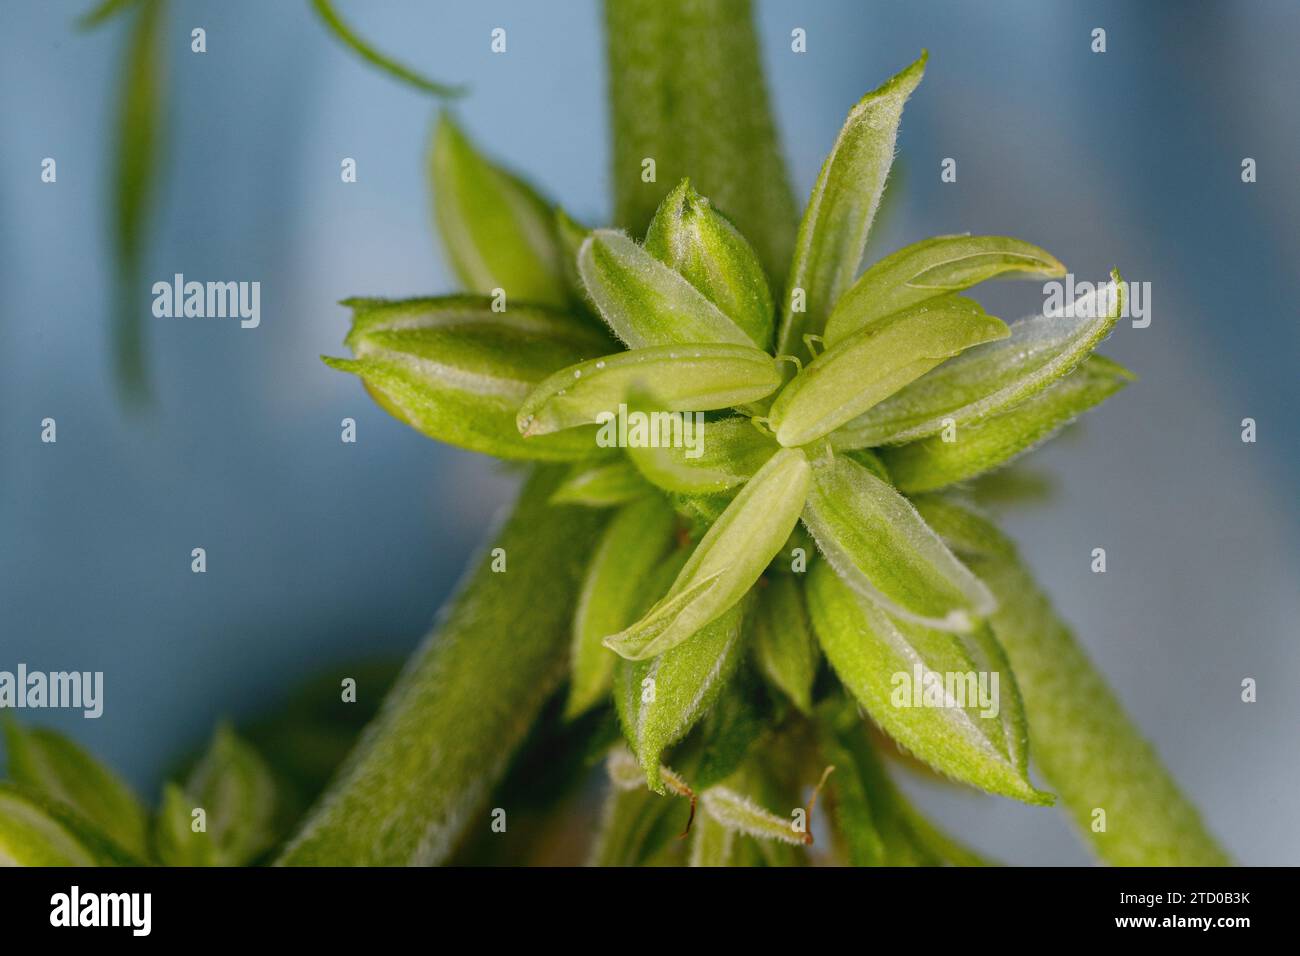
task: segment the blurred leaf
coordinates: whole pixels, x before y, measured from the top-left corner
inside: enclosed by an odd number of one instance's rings
[[[942,630],[969,631],[994,608],[994,600],[982,583],[961,564],[928,526],[907,499],[856,462],[839,455],[831,460],[820,459],[814,463],[812,484],[803,518],[824,556],[845,584],[859,595],[898,616]]]
[[[822,648],[841,681],[881,727],[904,746],[943,773],[984,790],[1033,804],[1051,804],[1051,795],[1038,790],[1029,782],[1025,722],[1014,677],[989,629],[983,627],[969,635],[952,634],[893,619],[845,586],[828,564],[818,562],[809,572],[808,600],[815,631]],[[964,693],[965,700],[949,697],[944,680],[957,679],[969,686],[969,675],[986,675],[990,701],[971,700],[980,694]],[[923,689],[926,694],[937,688],[939,700],[917,707],[914,695]],[[998,686],[991,685],[996,673]]]
[[[753,342],[743,329],[689,281],[624,234],[614,230],[599,229],[592,232],[578,251],[578,268],[588,296],[610,328],[630,348],[718,343],[753,347]]]
[[[807,444],[837,429],[947,359],[970,347],[1007,336],[1007,327],[971,300],[953,295],[929,301],[876,322],[852,334],[821,354],[782,390],[770,410],[770,419],[779,443],[789,446]]]
[[[468,291],[488,295],[501,288],[509,301],[565,307],[570,298],[564,279],[561,244],[553,209],[530,186],[487,160],[446,112],[440,118],[433,137],[430,166],[435,216],[444,247],[458,277]]]
[[[604,644],[630,660],[649,659],[681,643],[737,603],[748,591],[789,536],[798,519],[808,490],[810,470],[806,457],[797,449],[784,449],[774,455],[744,487],[702,539],[665,597],[637,622],[605,639]]]
[[[10,718],[4,721],[8,771],[14,782],[68,806],[131,854],[143,860],[148,854],[148,813],[131,790],[117,775],[64,735],[45,728],[25,729]]]
[[[0,866],[48,867],[53,866],[138,866],[141,862],[127,855],[90,823],[65,806],[22,787],[0,781]]]
[[[279,839],[275,829],[277,794],[272,771],[259,754],[228,727],[219,726],[204,758],[193,769],[182,792],[171,784],[165,792],[155,842],[162,861],[171,865],[207,865],[240,866],[249,864],[272,847]],[[206,831],[194,832],[192,813],[198,808],[204,811]]]
[[[894,154],[897,131],[905,101],[922,79],[927,57],[925,51],[917,61],[862,98],[849,113],[835,143],[824,162],[800,223],[786,291],[777,348],[778,354],[807,355],[802,336],[821,333],[834,305],[856,276]],[[792,293],[798,288],[807,296],[802,310],[796,311]]]
[[[714,706],[700,722],[690,737],[674,753],[674,759],[697,787],[706,789],[727,779],[741,766],[748,754],[763,742],[766,736],[768,712],[763,705],[764,695],[751,669],[743,663],[723,690]],[[690,749],[690,754],[683,756],[682,751]]]
[[[1123,286],[1117,284],[1109,308],[1094,318],[1097,294],[1082,297],[1075,305],[1076,316],[1036,316],[1013,323],[1008,338],[975,347],[946,362],[842,427],[833,439],[836,448],[861,447],[909,442],[940,433],[949,422],[959,428],[1010,408],[1052,385],[1070,372],[1110,333],[1122,310]]]
[[[653,659],[618,662],[616,666],[615,694],[625,735],[643,770],[649,787],[659,793],[665,792],[660,766],[665,750],[685,735],[713,704],[734,671],[741,657],[743,620],[747,602],[742,601],[683,641]]]
[[[665,490],[691,495],[713,494],[735,488],[750,479],[779,448],[770,433],[755,426],[749,417],[734,416],[705,423],[703,446],[695,458],[696,449],[663,445],[659,447],[639,446],[628,448],[628,456],[637,469],[652,483]]]
[[[529,439],[586,424],[609,421],[611,429],[616,424],[620,405],[643,401],[654,406],[654,413],[716,410],[742,404],[773,392],[781,381],[770,355],[750,346],[722,345],[638,347],[565,367],[541,381],[526,397],[517,414],[518,431]],[[597,444],[588,436],[593,450]]]
[[[666,501],[657,494],[621,507],[602,534],[579,592],[573,626],[571,683],[565,714],[572,719],[609,696],[617,655],[601,644],[604,637],[629,625],[656,596],[646,594],[647,578],[673,548],[676,516]]]
[[[756,611],[752,619],[754,656],[767,679],[787,696],[802,713],[810,714],[812,688],[817,661],[815,644],[808,621],[802,593],[802,582],[789,575],[770,575],[759,592]]]
[[[354,307],[353,327],[346,340],[357,359],[322,358],[330,367],[359,375],[377,402],[392,415],[430,437],[465,448],[505,458],[574,460],[595,454],[594,430],[576,431],[566,436],[524,441],[515,425],[515,412],[537,383],[556,370],[607,348],[596,333],[575,326],[567,317],[540,307],[514,305],[504,312],[493,312],[488,299],[454,296],[396,301],[347,300]]]
[[[202,867],[221,865],[219,854],[211,833],[206,830],[195,831],[194,800],[180,785],[170,782],[165,785],[161,805],[155,822],[154,847],[157,858],[166,866]]]
[[[114,326],[112,340],[117,383],[124,398],[134,402],[145,401],[150,391],[141,318],[146,314],[140,296],[143,280],[143,259],[148,219],[161,175],[160,166],[166,67],[163,0],[143,0],[134,14],[123,55],[118,91],[113,180],[113,238],[115,263]],[[115,12],[105,9],[105,17]]]
[[[1009,410],[956,430],[955,441],[946,442],[938,435],[905,445],[880,449],[880,454],[898,487],[908,494],[931,491],[974,477],[1000,467],[1046,440],[1084,411],[1097,405],[1124,387],[1134,376],[1121,366],[1099,355],[1093,355],[1061,381]]]
[[[601,508],[621,505],[655,493],[655,489],[643,479],[632,463],[624,457],[606,461],[580,462],[571,467],[562,483],[551,497],[551,504],[570,504]]]
[[[384,55],[364,41],[341,19],[327,0],[311,0],[313,7],[320,18],[334,36],[364,60],[398,80],[424,92],[440,97],[455,97],[463,95],[466,91],[465,87],[438,83]]]
[[[78,28],[84,30],[93,28],[113,18],[133,5],[142,2],[142,0],[102,0],[79,18],[77,22]]]
[[[484,553],[464,587],[442,613],[437,628],[414,655],[378,717],[279,862],[285,865],[431,865],[444,861],[475,819],[488,826],[488,816],[474,817],[566,669],[573,608],[587,561],[605,519],[599,510],[548,505],[561,476],[555,469],[541,469],[525,485],[511,520],[489,542],[508,556],[505,573],[493,573],[490,556]]]
[[[789,260],[796,211],[768,102],[756,33],[749,0],[699,0],[688,5],[649,0],[609,0],[605,5],[615,222],[640,236],[668,190],[687,175],[753,244],[774,286],[780,285]],[[646,183],[644,160],[655,160],[654,179]]]
[[[1002,275],[1021,278],[1055,277],[1065,275],[1065,266],[1044,250],[1017,239],[995,236],[948,235],[929,238],[901,249],[871,266],[836,303],[826,323],[824,340],[829,347],[867,324],[935,297],[964,290],[979,283]]]
[[[743,330],[758,349],[769,350],[772,346],[774,306],[762,265],[752,247],[728,220],[714,209],[706,198],[695,192],[688,179],[684,179],[664,200],[650,225],[645,241],[644,249],[680,274]]]

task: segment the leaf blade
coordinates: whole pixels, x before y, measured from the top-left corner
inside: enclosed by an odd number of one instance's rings
[[[820,355],[781,390],[768,413],[778,441],[785,446],[805,445],[834,431],[949,358],[970,347],[1007,336],[1006,324],[988,314],[974,302],[955,295],[931,300],[860,329]]]
[[[1070,305],[1076,316],[1037,316],[1011,323],[1009,337],[974,347],[951,359],[839,429],[831,441],[839,449],[911,442],[939,433],[950,422],[958,428],[1012,408],[1067,376],[1109,335],[1122,312],[1124,291],[1117,272],[1112,272],[1113,292],[1095,292]],[[1099,305],[1103,295],[1109,303],[1108,309]],[[1084,313],[1098,313],[1089,319]]]
[[[879,725],[914,754],[945,774],[983,790],[1033,804],[1051,803],[1051,796],[1036,789],[1028,779],[1027,743],[1019,729],[1024,727],[1023,711],[1009,669],[1002,674],[995,692],[992,683],[996,671],[988,672],[989,701],[948,696],[945,680],[960,687],[959,675],[979,675],[981,669],[999,660],[992,635],[986,628],[965,636],[927,629],[892,619],[841,582],[829,564],[819,562],[809,573],[809,607],[818,641],[840,680]],[[936,705],[916,704],[911,682],[919,678],[927,686],[936,678],[943,695]]]
[[[1012,408],[956,431],[955,441],[947,442],[937,435],[916,442],[880,449],[880,456],[900,489],[908,494],[929,492],[982,475],[1005,465],[1043,443],[1085,411],[1091,409],[1124,388],[1134,377],[1119,365],[1094,354],[1062,380]]]
[[[775,454],[745,486],[701,540],[666,595],[637,622],[605,639],[605,645],[630,660],[649,659],[679,644],[740,601],[786,541],[798,520],[810,481],[810,467],[802,451],[787,448]]]
[[[992,612],[996,604],[986,587],[957,559],[905,498],[863,465],[839,455],[830,461],[818,460],[813,469],[813,480],[802,520],[824,556],[848,587],[891,613],[926,626],[949,631],[972,631],[978,619]]]
[[[740,405],[771,393],[780,385],[780,377],[770,356],[748,345],[712,345],[640,347],[569,365],[537,383],[521,403],[515,419],[519,433],[529,439],[584,425],[599,424],[604,428],[616,428],[629,403],[653,406],[653,411],[644,414],[710,411]],[[624,442],[609,441],[610,447]]]
[[[836,303],[826,323],[824,338],[828,347],[871,322],[938,296],[962,291],[976,284],[1003,275],[1018,275],[1024,277],[1057,277],[1065,274],[1065,266],[1049,253],[1028,243],[1010,237],[953,235],[933,237],[900,249],[871,266]]]
[[[923,77],[927,56],[924,50],[918,60],[862,98],[852,109],[824,163],[800,223],[785,298],[777,347],[778,354],[806,354],[802,342],[804,334],[820,334],[832,307],[856,275],[893,157],[897,130],[905,101]],[[804,312],[794,311],[792,290],[803,289],[806,299]]]
[[[68,806],[131,854],[142,859],[148,856],[148,814],[136,796],[118,776],[67,737],[47,728],[25,729],[12,720],[7,720],[4,727],[9,776],[16,782]]]

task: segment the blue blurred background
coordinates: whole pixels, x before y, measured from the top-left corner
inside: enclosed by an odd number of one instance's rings
[[[170,95],[167,170],[147,257],[147,277],[262,281],[262,327],[245,332],[233,322],[147,320],[157,402],[134,415],[119,404],[107,359],[112,268],[107,246],[112,117],[123,25],[78,34],[72,20],[90,4],[21,0],[0,6],[0,268],[4,341],[0,361],[0,667],[106,672],[106,714],[97,722],[54,711],[23,715],[72,733],[152,796],[169,761],[205,736],[218,716],[256,713],[332,662],[411,649],[514,484],[488,459],[433,444],[380,412],[353,378],[326,369],[317,355],[340,353],[348,294],[411,295],[452,289],[431,224],[423,164],[433,112],[428,99],[368,69],[326,35],[304,2],[173,2],[168,20]],[[1247,864],[1300,863],[1299,559],[1297,498],[1300,212],[1297,177],[1300,5],[1284,0],[1248,4],[759,2],[761,40],[796,190],[804,198],[850,104],[928,47],[931,67],[904,115],[896,211],[872,241],[873,258],[932,233],[967,231],[1016,235],[1050,248],[1082,279],[1101,278],[1111,266],[1153,286],[1151,327],[1119,329],[1104,348],[1142,379],[1032,461],[1033,472],[1051,480],[1051,497],[1001,514],[1058,604],[1232,854]],[[473,85],[456,111],[488,152],[521,169],[582,220],[603,222],[609,210],[601,12],[595,2],[339,3],[342,14],[381,49],[439,78]],[[1058,812],[908,782],[920,801],[977,846],[1011,862],[1084,863],[1088,858]],[[1036,286],[1005,283],[976,292],[988,308],[1013,319],[1042,302]],[[508,28],[509,54],[489,54],[489,31]],[[58,444],[40,444],[40,420],[58,419]],[[1092,548],[1107,548],[1109,573],[1089,573]],[[358,420],[358,444],[340,443],[341,418]],[[1259,443],[1240,442],[1241,418],[1258,420]],[[340,183],[341,158],[357,159],[359,182]],[[190,29],[206,28],[208,53],[190,53]],[[1240,702],[1242,678],[1259,680],[1258,703]],[[58,160],[58,184],[39,181],[44,156]],[[808,53],[790,53],[790,30],[807,29]],[[190,573],[193,547],[207,548],[208,573]],[[958,182],[940,183],[942,158],[958,159]],[[1241,183],[1241,159],[1257,160],[1258,183]],[[1092,28],[1107,29],[1107,53],[1090,52]]]

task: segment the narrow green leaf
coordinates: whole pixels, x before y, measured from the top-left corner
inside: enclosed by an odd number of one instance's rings
[[[621,505],[655,493],[654,489],[624,456],[607,461],[589,462],[579,462],[570,469],[563,482],[550,499],[552,504],[570,504],[601,508]]]
[[[1065,275],[1065,266],[1048,252],[1021,240],[997,236],[948,235],[929,238],[901,249],[871,266],[836,303],[826,323],[824,336],[827,346],[832,345],[871,322],[938,296],[961,291],[979,283],[1000,276],[1023,278],[1047,278]]]
[[[466,87],[440,83],[432,80],[381,53],[357,35],[338,15],[329,0],[310,0],[318,16],[336,38],[364,60],[398,80],[424,92],[440,97],[458,97],[466,92]]]
[[[563,253],[554,211],[528,184],[488,161],[446,112],[436,125],[430,157],[430,171],[435,217],[445,250],[457,275],[468,291],[487,295],[498,289],[504,290],[508,302],[527,302],[563,307],[570,299],[564,276]]]
[[[655,485],[665,490],[690,495],[716,494],[737,487],[750,479],[779,448],[769,432],[756,426],[749,417],[736,416],[704,423],[702,447],[698,450],[670,445],[657,447],[641,446],[628,448],[628,457],[643,476]]]
[[[139,865],[139,861],[131,859],[92,826],[63,805],[25,788],[0,781],[0,866],[23,866],[27,867],[72,866]]]
[[[752,241],[774,285],[779,285],[789,261],[796,211],[769,106],[750,0],[697,0],[686,6],[653,0],[609,0],[605,4],[615,222],[641,236],[667,191],[686,176]],[[653,175],[647,177],[646,160],[654,161]]]
[[[816,650],[805,609],[801,582],[789,575],[771,575],[759,592],[756,611],[752,619],[754,654],[760,668],[769,681],[786,695],[802,713],[811,713],[812,686],[817,664]]]
[[[274,844],[276,835],[273,823],[278,799],[271,769],[254,749],[223,725],[217,729],[207,752],[191,773],[184,787],[185,817],[192,819],[193,810],[203,809],[206,833],[194,833],[191,825],[188,842],[200,848],[176,846],[183,855],[205,855],[210,852],[214,865],[239,866],[252,862]],[[170,809],[174,816],[165,823],[167,834],[177,835],[178,807]],[[211,843],[210,851],[203,845]]]
[[[801,339],[806,334],[820,334],[835,303],[854,280],[893,159],[897,132],[905,102],[922,79],[927,57],[925,51],[917,61],[862,98],[849,113],[833,147],[823,164],[800,224],[787,286],[777,347],[778,354],[807,355]],[[795,300],[797,292],[804,297],[801,309]]]
[[[1097,405],[1124,387],[1134,376],[1121,366],[1099,355],[1092,355],[1064,379],[1012,409],[956,430],[953,442],[944,442],[942,436],[934,436],[909,444],[881,449],[881,456],[898,487],[909,494],[930,491],[977,476],[1000,467],[1049,438],[1084,411]]]
[[[959,428],[1012,407],[1057,382],[1074,369],[1110,333],[1122,312],[1124,291],[1117,272],[1111,274],[1117,284],[1080,298],[1073,306],[1073,315],[1031,317],[1011,324],[1009,337],[970,349],[943,364],[840,428],[831,438],[836,449],[906,443],[937,434],[950,424]]]
[[[409,663],[379,715],[280,861],[288,865],[431,865],[444,861],[469,826],[489,826],[489,816],[476,814],[568,666],[573,606],[603,518],[603,512],[548,504],[560,477],[554,469],[541,469],[525,485],[511,520],[489,542],[506,557],[505,572],[493,572],[491,556],[484,554],[465,585],[440,616],[437,627]]]
[[[14,782],[23,785],[71,808],[130,853],[142,859],[148,856],[148,814],[135,795],[117,775],[64,735],[45,728],[24,729],[13,720],[6,720],[4,725],[8,772]]]
[[[113,241],[116,289],[112,342],[117,382],[123,396],[132,402],[146,399],[150,389],[146,358],[140,294],[148,220],[157,194],[164,123],[166,64],[164,6],[161,0],[144,0],[135,11],[123,55],[118,93],[113,175]]]
[[[994,608],[993,598],[981,582],[954,556],[904,497],[861,465],[840,455],[830,460],[820,459],[814,463],[812,484],[803,518],[824,556],[843,581],[860,596],[905,619],[942,630],[969,631]]]
[[[758,348],[768,351],[772,346],[774,306],[762,265],[752,247],[728,220],[711,206],[708,199],[695,192],[688,179],[684,179],[661,204],[647,232],[644,249],[684,277],[724,314],[734,321]]]
[[[790,535],[802,510],[810,480],[810,467],[804,454],[796,449],[784,449],[774,455],[745,486],[701,540],[664,598],[635,624],[606,638],[604,643],[625,658],[641,661],[674,647],[736,604],[748,591]]]
[[[630,348],[709,343],[754,346],[746,332],[685,278],[621,232],[601,229],[593,231],[578,252],[578,268],[589,297],[613,332]]]
[[[686,444],[685,421],[674,422],[665,412],[708,411],[742,404],[774,392],[781,380],[771,356],[748,345],[694,345],[636,348],[564,367],[539,383],[524,400],[517,414],[518,431],[527,438],[598,422],[609,440],[600,440],[606,448],[665,439],[662,429],[676,429],[674,442]],[[627,417],[628,439],[620,439],[620,407],[629,403],[653,405],[654,413],[646,412],[640,438],[632,435],[633,420]]]
[[[760,806],[748,797],[723,786],[716,786],[701,794],[700,801],[704,813],[731,831],[764,840],[772,840],[794,845],[812,844],[812,834],[797,832],[793,826],[794,820],[779,817]]]
[[[818,563],[808,574],[808,601],[816,636],[841,681],[881,727],[907,749],[940,772],[984,790],[1034,804],[1052,803],[1051,795],[1035,789],[1028,778],[1026,725],[1014,678],[991,632],[985,626],[968,635],[956,635],[891,618],[842,582],[827,563]]]
[[[573,625],[571,681],[565,715],[573,719],[607,697],[610,688],[617,655],[601,644],[603,638],[631,624],[654,598],[645,596],[647,577],[662,563],[674,543],[676,514],[662,496],[652,495],[622,507],[605,530],[591,560],[579,595]]]
[[[157,858],[166,866],[204,867],[220,865],[220,857],[212,835],[207,829],[196,830],[195,801],[180,785],[168,782],[165,786],[154,830],[154,848]]]
[[[949,358],[970,347],[1005,337],[1009,333],[1003,321],[987,314],[976,302],[953,294],[929,301],[866,326],[822,353],[779,393],[768,416],[780,443],[787,446],[807,444],[827,434],[866,411]]]
[[[950,539],[998,598],[999,608],[992,618],[993,627],[1014,668],[1032,730],[1034,759],[1079,829],[1103,861],[1122,866],[1219,866],[1230,862],[1155,751],[1128,716],[1123,706],[1017,555],[1014,544],[993,525],[968,511],[950,526],[942,517],[963,511],[948,501],[945,508],[932,511],[938,529]],[[1098,808],[1106,812],[1105,831],[1094,828]]]
[[[653,659],[619,662],[616,667],[615,684],[616,701],[625,734],[644,772],[649,787],[659,793],[665,792],[660,766],[665,750],[683,737],[714,703],[738,665],[743,647],[743,622],[747,602],[741,601],[683,641]]]
[[[346,340],[356,356],[355,360],[323,358],[328,366],[360,376],[377,402],[393,416],[437,440],[505,458],[572,460],[592,455],[596,449],[593,429],[540,440],[523,440],[515,425],[515,413],[538,382],[557,369],[608,348],[597,333],[576,327],[567,317],[543,308],[515,305],[498,314],[486,299],[456,296],[395,301],[348,300],[354,308],[353,327]]]
[[[101,0],[95,6],[77,20],[77,28],[84,30],[93,28],[111,19],[130,7],[143,0]]]

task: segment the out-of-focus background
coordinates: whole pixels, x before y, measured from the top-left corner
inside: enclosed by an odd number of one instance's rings
[[[404,296],[452,289],[431,222],[424,168],[432,101],[365,67],[326,34],[305,3],[175,0],[167,17],[169,97],[166,176],[145,263],[147,279],[260,280],[261,328],[225,321],[146,319],[156,402],[141,414],[119,404],[107,356],[113,270],[107,241],[114,95],[125,28],[74,31],[86,3],[15,0],[0,7],[0,669],[105,671],[105,714],[99,721],[47,710],[18,715],[71,733],[153,798],[166,765],[205,736],[217,717],[255,714],[334,661],[409,651],[423,633],[514,483],[486,458],[436,445],[380,412],[355,379],[326,369],[317,356],[340,353],[348,295]],[[1016,235],[1050,248],[1083,280],[1119,266],[1126,279],[1151,282],[1151,327],[1121,326],[1104,348],[1142,379],[1032,460],[1048,496],[998,510],[1067,618],[1232,854],[1246,864],[1300,863],[1300,694],[1300,510],[1297,506],[1300,392],[1300,191],[1297,186],[1300,7],[1289,0],[1237,3],[759,2],[762,49],[797,191],[802,201],[851,103],[928,47],[931,66],[903,118],[895,211],[871,242],[872,258],[930,234],[964,231]],[[376,46],[438,78],[473,86],[455,109],[472,135],[493,155],[521,169],[579,218],[601,223],[610,211],[601,14],[596,2],[340,3],[340,12]],[[1012,863],[1082,863],[1089,859],[1059,813],[909,780],[921,803],[977,847]],[[1008,320],[1038,309],[1041,288],[1011,283],[978,288],[976,298]],[[489,32],[507,28],[508,54],[489,53]],[[341,418],[357,419],[358,444],[340,443]],[[356,158],[359,182],[340,183],[341,158]],[[1092,548],[1107,548],[1108,573],[1089,572]],[[40,443],[42,418],[57,419],[58,444]],[[58,184],[40,182],[42,158],[57,159]],[[208,53],[189,52],[193,27],[206,28]],[[207,574],[190,573],[193,547],[207,549]],[[792,28],[807,30],[807,54],[790,52]],[[1258,680],[1258,703],[1240,701],[1244,677]],[[1240,441],[1242,418],[1258,422],[1258,443]],[[957,159],[957,183],[940,182],[940,162]],[[1242,183],[1242,158],[1256,159],[1258,182]],[[1106,29],[1106,53],[1090,52],[1093,28]]]

